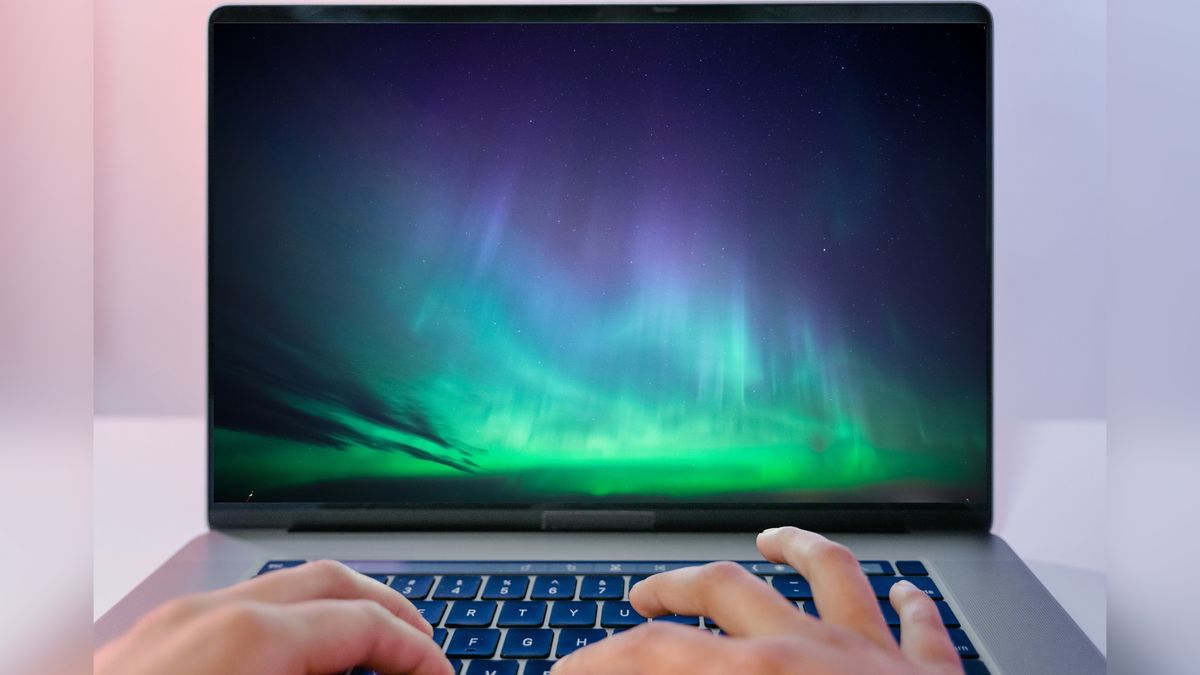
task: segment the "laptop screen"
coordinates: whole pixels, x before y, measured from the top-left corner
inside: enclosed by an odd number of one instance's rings
[[[214,502],[521,504],[967,503],[986,498],[990,444],[990,186],[986,28],[972,23],[244,23],[213,24],[210,94],[210,379],[212,488]]]

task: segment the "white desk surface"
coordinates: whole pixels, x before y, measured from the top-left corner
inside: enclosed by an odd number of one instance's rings
[[[996,455],[996,516],[993,531],[1005,538],[1101,650],[1106,651],[1106,431],[1104,421],[1087,420],[1027,424],[998,439]],[[205,478],[204,421],[199,417],[148,416],[144,417],[99,416],[94,422],[94,617],[99,617],[192,537],[207,530],[205,511]]]

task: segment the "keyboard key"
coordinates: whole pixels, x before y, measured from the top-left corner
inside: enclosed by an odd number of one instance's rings
[[[362,667],[356,667],[351,670],[349,675],[378,675],[375,671]]]
[[[544,623],[547,611],[547,603],[538,601],[509,601],[504,603],[500,613],[497,625],[501,627],[540,627]]]
[[[495,629],[460,628],[451,637],[446,652],[447,657],[456,658],[489,658],[494,655],[499,641],[500,631]]]
[[[432,638],[439,647],[444,645],[448,635],[448,630],[445,628],[434,628]]]
[[[445,625],[452,627],[485,627],[490,625],[495,615],[496,609],[496,603],[492,601],[460,601],[454,603],[446,619]]]
[[[629,581],[629,589],[632,589],[634,585],[648,578],[651,575],[632,575]]]
[[[593,602],[582,602],[561,601],[555,602],[551,610],[549,625],[553,627],[591,627],[595,625],[597,614],[597,604]]]
[[[364,576],[383,584],[388,584],[388,575],[378,574],[365,574]]]
[[[888,561],[876,560],[859,561],[860,567],[865,575],[872,576],[877,576],[881,575],[886,576],[894,575],[895,572],[892,566]]]
[[[570,600],[574,598],[576,581],[574,576],[540,576],[535,578],[531,595],[531,599],[538,600]]]
[[[442,601],[416,601],[412,603],[418,611],[430,624],[435,626],[439,624],[445,611],[447,603]]]
[[[772,578],[772,584],[775,589],[784,595],[787,599],[799,599],[808,600],[813,598],[811,587],[806,579],[798,575],[780,575]],[[882,579],[888,579],[885,577],[878,577]]]
[[[607,631],[600,629],[577,629],[570,628],[561,630],[556,653],[556,658],[562,658],[588,645],[601,640],[608,636]]]
[[[805,613],[818,619],[820,615],[814,600],[804,600],[802,609]]]
[[[990,675],[990,671],[982,661],[973,659],[971,660],[964,660],[962,664],[964,668],[965,675]]]
[[[517,675],[518,671],[519,663],[515,661],[489,660],[478,660],[470,663],[466,671],[466,675]]]
[[[890,626],[900,626],[900,619],[897,612],[890,602],[880,600],[879,605],[886,623]]]
[[[683,616],[671,614],[656,617],[652,620],[656,621],[676,623],[685,625],[700,626],[699,617],[695,616]]]
[[[270,561],[263,565],[263,566],[258,573],[259,575],[278,570],[298,566],[303,564],[307,561],[301,560],[284,560],[282,561]]]
[[[608,628],[630,627],[647,622],[646,618],[637,613],[629,602],[621,601],[609,601],[604,603],[601,613],[601,626]]]
[[[965,659],[971,659],[978,658],[979,655],[965,632],[961,629],[951,628],[948,631],[955,648],[960,656]]]
[[[428,575],[396,575],[391,582],[391,587],[399,592],[405,597],[411,600],[424,599],[429,593],[433,584],[433,577]]]
[[[486,600],[523,600],[527,592],[529,583],[527,576],[491,576],[483,591],[482,598]]]
[[[625,587],[623,576],[585,576],[581,584],[579,596],[581,600],[591,600],[608,599],[619,600],[624,597]]]
[[[550,671],[555,661],[553,660],[532,660],[527,662],[523,675],[550,675]]]
[[[942,601],[934,601],[940,614],[944,625],[948,627],[958,627],[960,623],[957,617],[948,604]]]
[[[878,598],[887,598],[891,587],[893,585],[901,580],[907,580],[929,595],[932,599],[939,600],[944,599],[941,593],[930,577],[885,577],[877,576],[868,578]]]
[[[927,576],[928,572],[921,561],[897,561],[896,567],[901,575],[910,576]]]
[[[450,599],[459,600],[473,600],[478,593],[481,583],[481,578],[477,576],[443,576],[432,598],[440,600]]]
[[[462,669],[462,661],[458,659],[448,659],[449,662],[452,668],[452,672],[456,675],[460,673]]]
[[[554,631],[547,629],[512,629],[507,632],[501,652],[502,658],[543,659],[549,657],[554,636]]]

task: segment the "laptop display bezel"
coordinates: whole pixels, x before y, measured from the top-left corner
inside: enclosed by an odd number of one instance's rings
[[[267,503],[218,502],[213,500],[213,414],[211,362],[206,363],[206,443],[208,463],[208,519],[211,528],[281,528],[323,530],[617,530],[746,531],[786,524],[827,531],[989,530],[993,506],[993,331],[989,331],[987,349],[987,444],[985,497],[977,503],[804,503],[782,504],[677,503],[527,504],[329,503],[313,502]],[[210,14],[208,37],[208,125],[212,119],[212,81],[213,25],[221,23],[506,22],[541,23],[620,22],[976,23],[986,29],[986,175],[988,323],[994,320],[993,258],[993,150],[992,17],[984,6],[971,3],[863,4],[551,5],[357,6],[280,5],[219,7]],[[207,254],[208,303],[206,315],[208,355],[212,344],[211,300],[212,258]],[[211,190],[206,187],[206,235],[211,246],[212,227]],[[211,161],[206,169],[209,187],[212,183]]]

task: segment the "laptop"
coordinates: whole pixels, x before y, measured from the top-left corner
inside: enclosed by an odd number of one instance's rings
[[[715,560],[736,560],[809,613],[820,615],[804,578],[757,555],[754,534],[785,523],[823,532],[853,548],[881,601],[895,581],[908,578],[934,598],[968,673],[1099,672],[1106,666],[1100,653],[1006,544],[988,532],[992,514],[991,16],[974,4],[742,5],[649,6],[229,6],[210,15],[208,176],[209,532],[193,540],[96,623],[98,643],[121,633],[149,608],[184,593],[220,587],[308,560],[335,558],[409,596],[437,629],[435,637],[462,674],[542,675],[557,658],[628,626],[627,589],[644,575]],[[551,636],[532,652],[507,638],[519,627]],[[717,630],[701,617],[677,617],[702,629]]]

